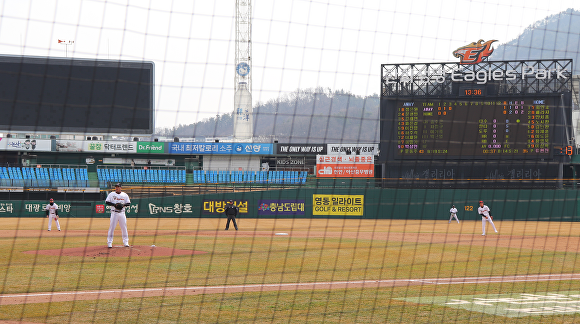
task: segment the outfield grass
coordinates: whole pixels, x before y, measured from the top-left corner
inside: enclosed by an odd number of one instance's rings
[[[46,232],[46,219],[2,218],[0,222],[0,273],[2,294],[130,288],[200,286],[362,280],[437,278],[562,273],[574,273],[580,264],[576,252],[478,245],[387,240],[389,234],[423,234],[438,239],[447,234],[461,233],[481,240],[481,221],[466,221],[459,225],[440,221],[288,219],[240,219],[240,231],[224,233],[221,229],[226,224],[224,219],[129,219],[129,231],[132,245],[152,245],[209,252],[190,256],[115,258],[100,257],[94,258],[25,254],[24,251],[100,245],[106,245],[107,219],[62,219],[63,232]],[[35,323],[91,322],[98,323],[203,322],[207,323],[260,322],[366,323],[370,322],[411,323],[471,322],[530,323],[572,323],[575,318],[574,314],[510,318],[434,305],[417,304],[394,299],[401,297],[495,294],[510,292],[527,293],[580,290],[578,281],[544,282],[410,286],[383,288],[252,292],[171,297],[155,297],[13,305],[0,305],[0,320],[24,320]],[[553,236],[576,238],[580,232],[580,223],[496,222],[501,235],[509,240],[509,236],[531,236],[540,239]],[[120,243],[120,233],[117,229],[116,243]],[[272,235],[279,232],[289,233],[283,236]]]

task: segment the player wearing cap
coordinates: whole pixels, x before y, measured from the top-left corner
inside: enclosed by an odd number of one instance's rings
[[[479,201],[479,205],[478,212],[482,217],[482,228],[483,234],[481,235],[485,236],[486,234],[486,222],[490,222],[493,228],[496,233],[498,232],[495,227],[492,217],[490,214],[490,208],[486,205],[484,205],[483,201]]]
[[[233,204],[233,200],[229,200],[227,205],[224,211],[227,217],[227,221],[225,230],[228,230],[229,228],[230,221],[232,221],[234,226],[237,231],[238,227],[236,221],[236,217],[239,212],[239,208],[234,205]]]
[[[58,231],[62,231],[59,222],[58,209],[58,205],[54,203],[54,202],[53,198],[50,198],[49,202],[50,203],[46,205],[45,209],[46,213],[46,217],[49,219],[48,224],[48,231],[51,231],[51,227],[53,219],[55,220],[57,227]]]
[[[112,245],[114,236],[114,231],[118,222],[121,229],[123,244],[125,247],[129,247],[129,238],[128,234],[126,217],[125,212],[125,207],[130,205],[130,201],[129,197],[126,193],[121,191],[123,186],[118,182],[115,186],[115,191],[111,192],[107,197],[105,203],[111,207],[110,227],[109,227],[107,239],[108,247],[112,249]]]
[[[450,210],[450,214],[451,214],[450,216],[449,223],[451,223],[452,219],[455,218],[457,222],[458,223],[459,223],[458,216],[457,218],[457,213],[458,211],[454,205],[453,204]]]

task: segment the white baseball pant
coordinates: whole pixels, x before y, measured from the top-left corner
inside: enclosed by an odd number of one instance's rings
[[[490,222],[495,232],[497,233],[497,231],[494,224],[492,219],[489,217],[482,216],[482,228],[483,234],[481,235],[485,235],[486,233],[486,222]]]
[[[56,219],[56,215],[54,214],[50,214],[48,218],[48,230],[51,231],[51,228],[53,219],[55,220],[57,227],[57,228],[59,231],[61,230],[60,225],[58,219]]]
[[[128,245],[129,239],[127,227],[126,215],[123,210],[122,212],[117,212],[113,210],[111,213],[110,222],[110,226],[108,232],[107,241],[108,245],[113,243],[114,233],[117,223],[119,224],[121,231],[123,243],[124,245]]]
[[[459,222],[458,218],[456,214],[457,213],[451,213],[449,221],[450,223],[454,217],[455,218],[458,224]]]

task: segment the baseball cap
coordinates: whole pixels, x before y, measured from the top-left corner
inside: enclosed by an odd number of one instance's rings
[[[229,199],[231,200],[228,200],[228,203],[233,203],[233,200]]]
[[[121,183],[117,183],[116,182],[115,187],[122,187]]]

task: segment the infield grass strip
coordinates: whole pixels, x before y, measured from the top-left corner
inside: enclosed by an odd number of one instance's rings
[[[280,283],[385,279],[440,278],[473,276],[516,275],[525,269],[525,274],[573,273],[578,267],[576,256],[565,252],[528,251],[524,253],[506,248],[493,248],[439,244],[386,242],[333,238],[319,239],[295,238],[291,240],[285,239],[238,237],[196,237],[195,250],[212,251],[207,254],[168,257],[102,258],[64,257],[15,253],[10,255],[5,247],[0,247],[0,258],[5,257],[10,262],[0,265],[0,274],[4,275],[3,294],[51,291],[95,290],[104,289],[232,285],[241,284]],[[193,245],[186,237],[174,243],[175,236],[138,237],[135,241],[155,239],[157,246],[173,245],[177,249],[192,249]],[[34,239],[21,240],[13,247],[16,252],[29,250],[34,243]],[[69,237],[67,245],[84,244]]]
[[[274,291],[196,296],[133,298],[117,300],[104,300],[22,305],[0,306],[0,320],[12,320],[21,316],[23,321],[50,323],[174,323],[231,323],[235,322],[252,323],[287,323],[291,318],[292,322],[311,323],[471,323],[522,323],[521,318],[513,318],[461,308],[453,308],[437,304],[419,304],[396,299],[395,296],[410,293],[405,287],[394,289],[366,289],[294,291]],[[545,316],[534,315],[527,317],[525,323],[574,323],[577,314],[560,314]]]

